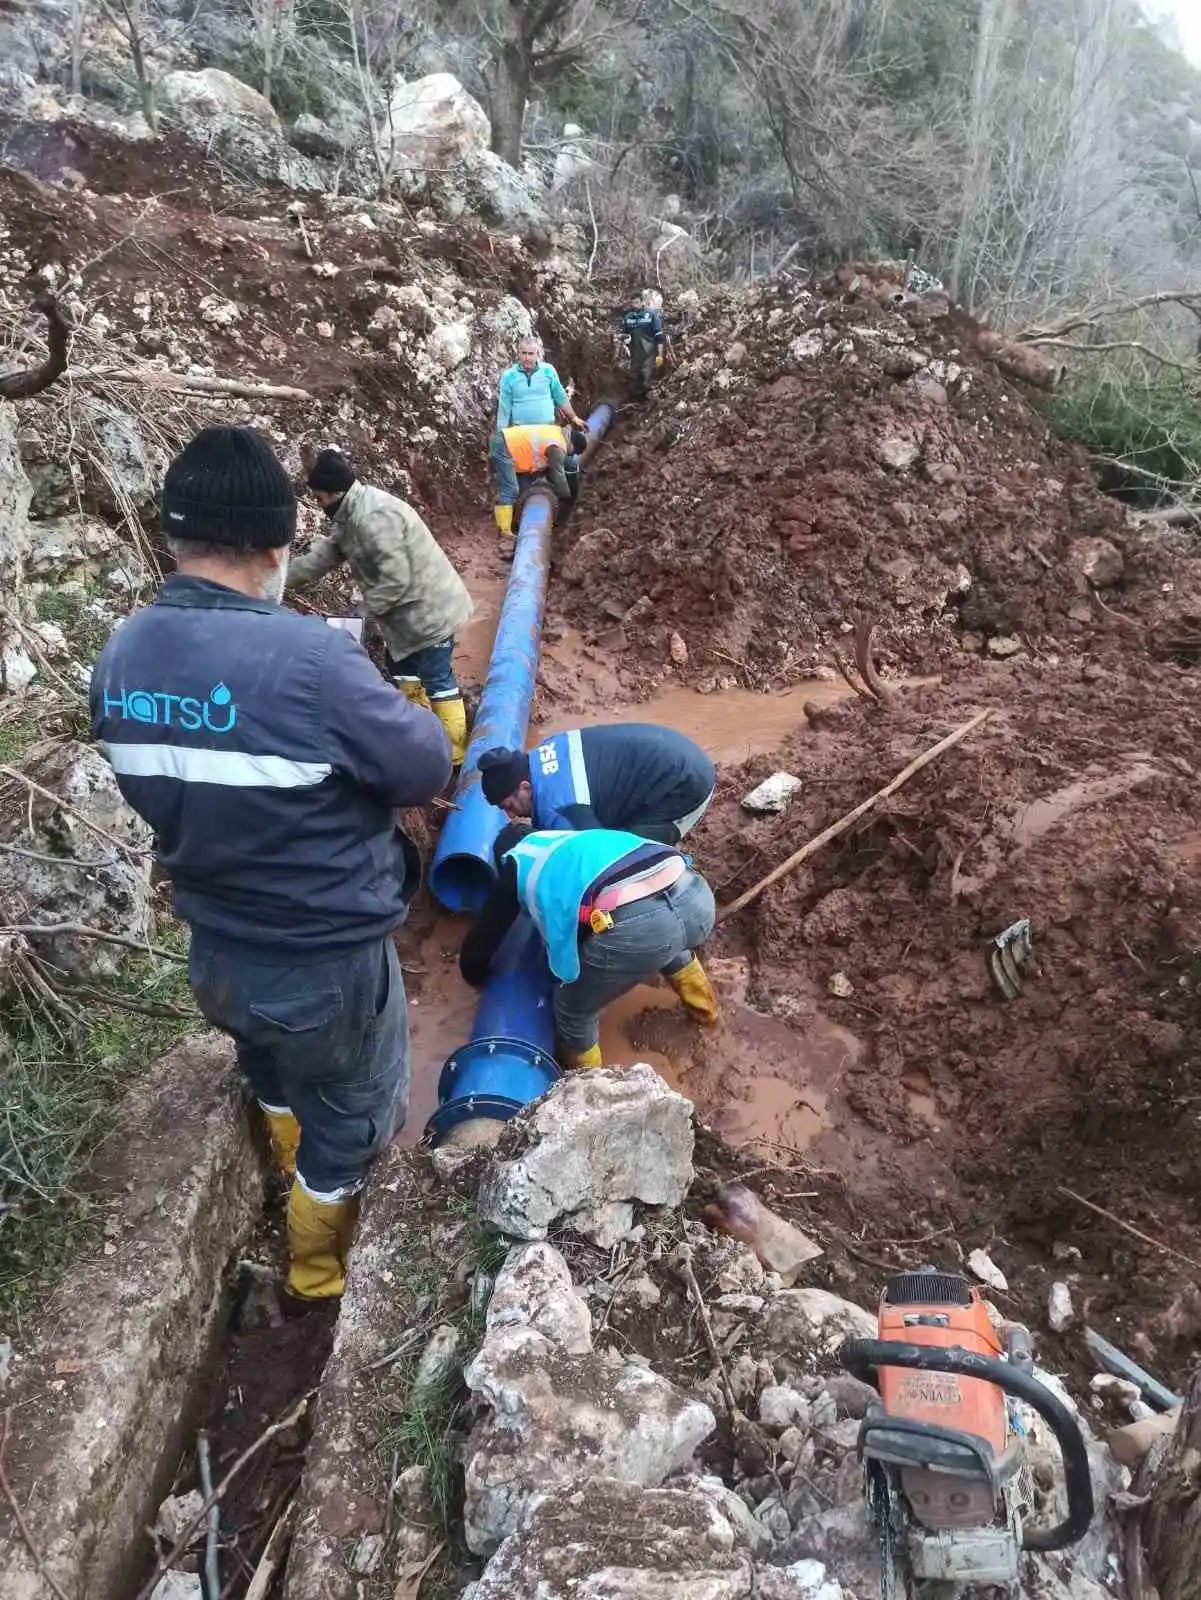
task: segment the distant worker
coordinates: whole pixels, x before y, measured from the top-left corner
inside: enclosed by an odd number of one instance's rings
[[[632,392],[635,398],[645,398],[655,377],[664,365],[666,337],[661,312],[652,305],[652,291],[644,290],[630,298],[622,320],[622,331],[629,343],[629,377]]]
[[[659,725],[632,723],[574,729],[546,736],[531,753],[498,746],[483,752],[478,762],[485,799],[504,810],[511,820],[529,819],[537,829],[613,828],[675,845],[702,819],[714,795],[715,767],[703,748],[677,730]]]
[[[620,831],[596,827],[582,832],[525,829],[514,823],[503,829],[495,848],[499,874],[496,885],[465,938],[460,957],[461,974],[470,985],[481,987],[505,935],[524,908],[545,940],[550,970],[559,981],[554,1000],[558,1058],[564,1069],[601,1067],[599,1014],[605,1005],[659,973],[674,986],[694,1019],[711,1025],[718,1021],[717,1000],[694,951],[714,929],[715,905],[711,888],[676,849]],[[688,994],[678,980],[689,970],[700,976]]]
[[[560,412],[579,434],[586,434],[586,424],[576,411],[554,367],[543,359],[543,345],[535,335],[521,340],[516,363],[505,370],[500,379],[496,426],[489,451],[496,485],[495,520],[500,533],[511,534],[513,510],[519,496],[518,472],[543,471],[555,492],[563,501],[571,497],[570,473],[578,470],[578,464],[569,458],[582,447],[577,439],[575,443],[555,425]],[[521,446],[523,437],[529,441],[529,451]]]
[[[345,562],[363,595],[364,612],[379,626],[386,646],[389,673],[406,699],[434,712],[450,736],[454,765],[462,764],[467,744],[466,711],[452,661],[456,634],[473,615],[474,605],[460,576],[417,512],[400,498],[359,481],[349,461],[336,450],[325,449],[316,457],[307,484],[335,529],[292,563],[287,582],[288,590],[307,587]]]
[[[406,1114],[409,1085],[408,1025],[403,980],[392,936],[419,882],[418,854],[394,821],[396,808],[425,805],[445,787],[451,771],[448,737],[436,717],[396,695],[352,636],[280,606],[297,514],[292,483],[264,439],[248,427],[214,427],[199,433],[168,468],[162,498],[163,527],[177,566],[154,599],[113,633],[92,670],[91,726],[115,772],[121,794],[155,832],[159,861],[173,884],[175,911],[190,927],[189,981],[202,1015],[235,1041],[238,1063],[265,1114],[278,1167],[292,1181],[286,1218],[290,1259],[285,1300],[293,1309],[342,1294],[347,1249],[366,1172]]]

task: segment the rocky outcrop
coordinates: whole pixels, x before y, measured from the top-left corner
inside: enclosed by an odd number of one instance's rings
[[[397,168],[414,168],[439,174],[477,158],[490,147],[490,122],[483,108],[450,73],[435,73],[414,81],[399,83],[392,93],[389,110],[393,165]]]
[[[33,491],[22,463],[18,444],[16,412],[8,402],[0,402],[0,593],[10,593],[18,584],[22,575],[24,562],[30,547],[31,535],[28,517]]]
[[[644,1366],[593,1352],[586,1311],[571,1285],[570,1270],[550,1245],[514,1249],[498,1279],[481,1350],[464,1374],[467,1386],[483,1412],[466,1445],[464,1525],[467,1544],[476,1553],[488,1553],[521,1528],[536,1499],[589,1473],[652,1489],[689,1463],[695,1450],[716,1424],[711,1410]]]
[[[691,1103],[670,1089],[649,1065],[637,1065],[624,1072],[598,1070],[569,1076],[510,1123],[480,1189],[480,1215],[502,1232],[522,1239],[543,1239],[552,1225],[560,1221],[606,1249],[633,1227],[633,1201],[656,1206],[678,1206],[692,1181],[693,1136]]]
[[[278,180],[296,189],[319,189],[324,186],[321,172],[286,140],[281,121],[269,101],[243,81],[220,69],[208,68],[196,72],[176,71],[166,74],[156,88],[160,108],[177,121],[184,132],[226,151],[255,173]]]

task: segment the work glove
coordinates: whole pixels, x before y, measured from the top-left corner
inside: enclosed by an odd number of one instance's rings
[[[662,368],[665,364],[665,356],[661,353],[655,357],[655,366],[657,370]]]

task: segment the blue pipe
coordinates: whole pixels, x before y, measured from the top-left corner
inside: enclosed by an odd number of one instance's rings
[[[548,967],[543,941],[527,915],[521,914],[496,954],[478,1008],[469,1042],[447,1058],[439,1080],[439,1108],[427,1123],[426,1138],[437,1145],[455,1125],[471,1120],[505,1121],[547,1090],[560,1075],[554,1056],[553,978]]]
[[[513,565],[500,616],[484,688],[451,811],[442,830],[431,867],[430,884],[434,895],[448,911],[473,913],[482,907],[496,875],[491,851],[506,818],[483,798],[478,769],[479,755],[495,746],[524,749],[538,663],[556,500],[548,487],[536,483],[525,500],[518,528]],[[598,406],[587,419],[589,442],[582,459],[586,461],[611,425],[616,407],[606,402]]]

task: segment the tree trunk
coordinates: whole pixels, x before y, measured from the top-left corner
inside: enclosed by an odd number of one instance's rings
[[[1180,1418],[1151,1486],[1151,1501],[1145,1513],[1145,1538],[1151,1572],[1162,1600],[1201,1600],[1201,1368],[1193,1377]]]
[[[71,95],[77,98],[82,95],[82,68],[84,53],[85,29],[87,6],[87,0],[74,0],[72,13],[71,56]]]
[[[510,40],[499,52],[490,86],[491,150],[516,169],[521,166],[521,145],[524,117],[530,89],[530,67],[526,54],[519,43]]]
[[[131,27],[130,39],[131,55],[138,87],[143,114],[152,134],[158,136],[158,118],[154,87],[148,75],[141,39],[135,27]]]

